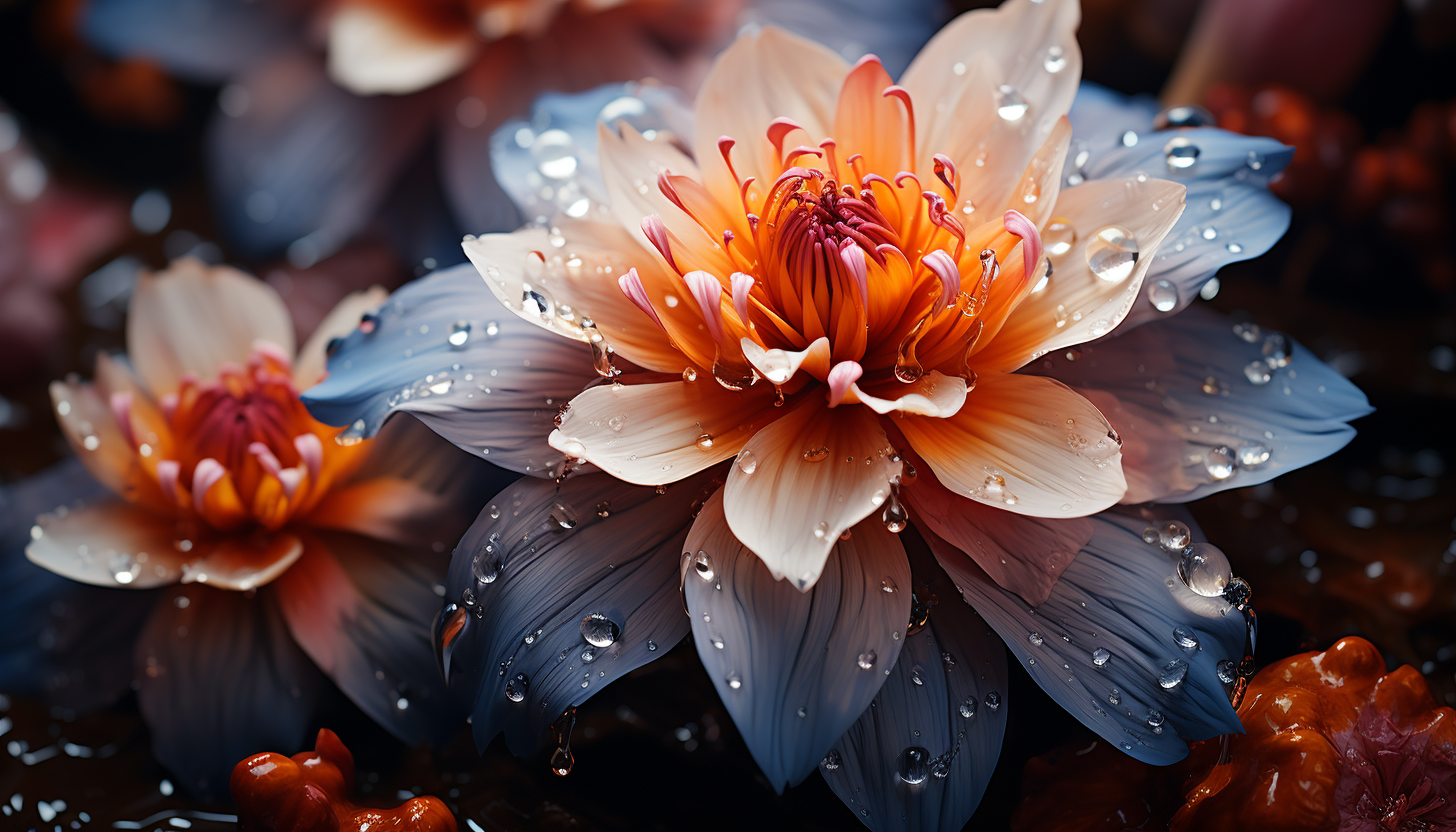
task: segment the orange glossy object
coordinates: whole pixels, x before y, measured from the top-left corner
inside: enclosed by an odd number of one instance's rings
[[[1252,681],[1239,715],[1247,734],[1230,737],[1227,760],[1185,791],[1185,804],[1174,816],[1169,829],[1207,832],[1310,830],[1357,830],[1375,832],[1456,830],[1456,711],[1436,705],[1422,676],[1408,665],[1386,674],[1382,654],[1364,639],[1344,638],[1327,651],[1291,657],[1266,668]],[[1202,743],[1185,765],[1197,772],[1219,755],[1218,743]]]
[[[442,832],[457,832],[454,817],[439,799],[429,796],[412,798],[394,809],[360,808],[349,801],[354,785],[353,756],[332,731],[320,730],[314,751],[288,757],[267,751],[239,761],[230,778],[230,790],[238,806],[239,825],[244,832]]]

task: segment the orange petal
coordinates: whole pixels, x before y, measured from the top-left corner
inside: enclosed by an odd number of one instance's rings
[[[161,512],[167,512],[173,502],[164,497],[159,487],[118,425],[109,404],[102,400],[100,393],[93,384],[82,382],[71,384],[57,381],[51,383],[49,390],[58,421],[68,442],[89,472],[108,489],[130,501],[141,503]]]
[[[946,420],[907,414],[895,422],[917,453],[929,464],[942,484],[954,493],[1016,513],[1042,517],[1075,517],[1093,514],[1118,502],[1126,491],[1118,442],[1110,437],[1111,424],[1090,402],[1064,385],[1046,378],[995,373],[981,378],[959,412]]]

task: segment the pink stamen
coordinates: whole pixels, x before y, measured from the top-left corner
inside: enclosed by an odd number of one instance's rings
[[[111,394],[109,398],[109,404],[116,422],[125,440],[132,446],[136,446],[132,417],[133,394],[129,391],[118,391]]]
[[[846,267],[858,291],[862,303],[867,303],[867,266],[865,250],[852,239],[843,242],[840,248],[840,256]]]
[[[895,187],[904,188],[903,182],[908,179],[915,182],[916,189],[922,189],[917,176],[913,172],[907,171],[902,171],[895,176],[894,181]]]
[[[955,261],[945,252],[941,250],[933,250],[922,257],[921,263],[931,270],[941,281],[942,291],[937,310],[949,306],[954,299],[960,287],[960,275]]]
[[[767,137],[774,146],[779,156],[783,156],[783,143],[786,136],[793,131],[803,129],[798,123],[788,117],[780,117],[773,120],[767,129]]]
[[[832,408],[841,403],[850,386],[863,375],[863,367],[855,361],[843,361],[832,367],[827,376],[827,383],[829,387],[828,400],[828,406]]]
[[[195,509],[198,514],[204,513],[205,499],[207,492],[227,475],[227,469],[215,459],[207,458],[197,463],[194,470],[192,493]]]
[[[1024,269],[1024,278],[1030,279],[1042,256],[1043,246],[1037,227],[1029,218],[1014,210],[1008,210],[1003,219],[1004,226],[1009,233],[1022,238]]]
[[[179,498],[177,488],[180,472],[180,463],[173,460],[162,460],[157,463],[156,474],[160,488],[172,503],[177,503]]]
[[[317,482],[321,468],[323,456],[323,448],[321,442],[317,436],[311,433],[306,433],[296,436],[293,441],[294,446],[300,456],[310,478]]]
[[[645,314],[649,316],[659,327],[666,330],[658,314],[651,304],[639,275],[633,267],[628,273],[618,278],[618,286],[626,297]]]
[[[746,327],[749,323],[749,307],[750,293],[755,281],[753,277],[741,272],[734,272],[730,278],[734,307],[740,319]]]
[[[277,477],[283,489],[285,496],[290,499],[294,496],[303,480],[304,472],[301,468],[288,468],[278,472]]]
[[[257,339],[252,342],[252,351],[272,361],[285,370],[291,369],[292,357],[279,345],[263,339]]]
[[[642,218],[641,227],[643,232],[662,255],[670,266],[676,271],[681,272],[674,260],[671,252],[667,230],[663,221],[659,215],[653,214]]]
[[[933,157],[935,175],[947,186],[954,198],[958,194],[959,180],[958,169],[950,158],[942,154],[937,153]]]
[[[283,465],[263,442],[254,442],[249,444],[248,451],[256,457],[260,465],[272,476],[278,477]]]
[[[681,198],[671,180],[671,173],[665,170],[659,172],[657,180],[658,188],[661,193],[675,205],[686,213],[690,213],[685,206]]]
[[[693,271],[684,275],[684,279],[700,310],[709,333],[715,342],[721,343],[724,337],[721,304],[722,286],[717,278],[705,271]]]
[[[883,89],[882,97],[892,97],[900,100],[905,108],[908,131],[908,145],[912,155],[915,151],[916,147],[915,120],[913,106],[909,92],[899,85],[893,85]]]

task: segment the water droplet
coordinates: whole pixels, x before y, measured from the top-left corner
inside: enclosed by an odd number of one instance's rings
[[[1001,702],[1001,695],[996,691],[991,691],[986,694],[984,701],[987,708],[994,712],[999,709]]]
[[[807,462],[815,463],[822,461],[828,457],[829,451],[826,446],[819,446],[806,449],[802,452],[802,458]]]
[[[751,450],[746,449],[739,453],[736,461],[736,465],[739,471],[746,475],[752,475],[756,469],[757,465],[756,458]]]
[[[657,643],[653,640],[647,640],[647,647],[650,652],[656,652],[658,648]]]
[[[1158,675],[1158,683],[1164,690],[1171,690],[1177,688],[1186,678],[1188,671],[1188,663],[1182,659],[1174,659],[1164,666]]]
[[[869,670],[873,668],[877,658],[875,650],[869,650],[860,654],[857,659],[858,666],[863,670]]]
[[[1150,710],[1147,715],[1146,722],[1149,727],[1153,729],[1155,733],[1161,733],[1162,727],[1165,723],[1165,718],[1158,710]]]
[[[1053,218],[1048,224],[1042,235],[1044,250],[1049,257],[1059,258],[1070,252],[1076,240],[1076,233],[1070,220],[1063,218]]]
[[[553,318],[555,311],[555,305],[549,294],[542,290],[535,289],[529,284],[522,284],[522,311],[526,314],[545,319]]]
[[[469,321],[461,320],[453,323],[450,327],[447,337],[448,344],[452,350],[462,350],[466,348],[472,329],[472,325]]]
[[[1239,577],[1232,577],[1224,589],[1221,596],[1227,603],[1242,611],[1247,606],[1253,592],[1247,581]]]
[[[953,670],[957,663],[953,655],[948,652],[942,652],[942,663],[943,669],[947,672]]]
[[[710,638],[710,643],[717,649],[724,649],[725,643],[721,638],[717,636]]]
[[[1234,661],[1226,659],[1217,662],[1216,669],[1217,675],[1220,681],[1225,684],[1231,684],[1235,682],[1237,678]]]
[[[1187,138],[1182,136],[1171,139],[1163,148],[1168,166],[1176,170],[1188,169],[1194,165],[1200,153],[1200,149]]]
[[[881,580],[881,587],[884,592],[889,593],[894,593],[898,588],[894,580],[888,576]]]
[[[1086,256],[1089,268],[1098,278],[1111,283],[1119,283],[1127,279],[1135,269],[1139,254],[1138,244],[1132,232],[1119,226],[1107,226],[1095,233],[1086,245]]]
[[[1058,73],[1066,67],[1067,61],[1063,48],[1059,46],[1051,46],[1044,59],[1043,64],[1044,69],[1048,72],[1054,74]]]
[[[555,502],[550,511],[550,518],[558,530],[569,530],[575,528],[579,521],[575,511],[564,503]]]
[[[525,673],[520,673],[508,681],[505,687],[505,697],[511,701],[519,703],[524,700],[529,688],[529,678]]]
[[[821,762],[823,768],[830,771],[837,770],[842,765],[842,759],[840,753],[836,750],[831,749],[826,755]]]
[[[1192,544],[1183,550],[1178,566],[1178,575],[1185,585],[1194,592],[1205,597],[1220,597],[1231,578],[1231,568],[1228,559],[1221,550],[1205,541]]]
[[[1091,658],[1095,666],[1100,667],[1105,667],[1108,663],[1112,655],[1108,649],[1099,647],[1092,651]]]
[[[367,430],[365,421],[361,418],[357,420],[334,436],[334,440],[337,445],[346,447],[358,444],[366,438]]]
[[[598,613],[591,613],[582,619],[580,628],[582,636],[589,644],[595,647],[604,648],[613,644],[617,639],[620,633],[618,625],[605,615]]]
[[[1028,639],[1031,644],[1039,647],[1044,644],[1044,639],[1040,634],[1036,632],[1029,633]]]
[[[928,764],[931,756],[926,749],[919,747],[909,747],[902,752],[899,758],[897,772],[900,779],[909,785],[919,785],[925,782],[928,776]]]
[[[1238,461],[1240,466],[1246,468],[1255,468],[1265,463],[1270,459],[1271,451],[1269,447],[1262,443],[1255,442],[1241,446],[1238,451]]]
[[[1171,312],[1178,306],[1179,297],[1176,285],[1165,279],[1160,279],[1149,287],[1148,294],[1148,299],[1151,305],[1159,312]]]
[[[1253,343],[1257,341],[1261,334],[1261,329],[1257,324],[1249,323],[1238,323],[1233,326],[1233,331],[1236,336],[1247,343]]]
[[[881,513],[881,520],[887,530],[896,534],[901,533],[908,525],[908,512],[898,497],[898,489],[893,487]]]
[[[499,552],[493,544],[488,544],[477,553],[472,563],[472,574],[477,584],[483,586],[494,582],[499,577],[502,565],[498,556]]]
[[[1216,481],[1226,480],[1234,474],[1236,468],[1235,463],[1234,452],[1227,446],[1216,446],[1208,450],[1205,454],[1205,467],[1209,475]]]
[[[1028,112],[1028,103],[1016,89],[1009,85],[1000,85],[997,90],[997,114],[1006,121],[1016,121],[1022,118]]]
[[[1164,550],[1173,553],[1180,552],[1192,543],[1190,528],[1181,522],[1174,520],[1163,524],[1158,530],[1159,544]]]
[[[1281,333],[1276,332],[1266,336],[1261,346],[1261,352],[1267,365],[1272,369],[1277,369],[1285,367],[1291,362],[1292,348],[1287,337]]]
[[[923,666],[917,663],[911,668],[911,679],[912,683],[918,686],[924,686],[924,671]]]
[[[977,704],[974,696],[969,696],[961,702],[958,708],[959,712],[963,718],[973,718],[976,712]]]
[[[576,707],[569,707],[552,726],[551,730],[557,746],[549,763],[552,772],[558,776],[565,776],[570,773],[574,765],[574,759],[570,746],[570,739],[574,724],[576,712]]]
[[[1109,704],[1116,705],[1120,704],[1121,700],[1121,693],[1115,688],[1110,691],[1108,699]]]
[[[714,445],[714,439],[712,435],[707,433],[702,433],[696,440],[695,444],[698,449],[702,451],[710,451]]]
[[[699,551],[693,559],[693,567],[698,576],[705,581],[709,581],[713,579],[715,575],[714,565],[710,555],[704,551]]]
[[[140,574],[142,566],[128,553],[118,553],[109,559],[107,565],[112,577],[117,583],[125,585],[133,583]]]
[[[610,509],[610,505],[608,501],[602,501],[595,506],[595,511],[598,517],[604,519],[609,517],[611,513]]]
[[[1249,363],[1245,368],[1245,375],[1249,382],[1255,385],[1263,385],[1268,383],[1273,378],[1269,368],[1265,362],[1258,360]]]
[[[740,675],[736,673],[732,673],[727,676],[725,680],[729,687],[734,690],[740,689],[742,685],[742,681]]]
[[[539,134],[530,147],[532,157],[541,175],[551,179],[566,179],[576,172],[578,165],[578,160],[574,153],[573,141],[570,134],[560,129],[549,129]]]
[[[1192,650],[1197,649],[1199,645],[1199,641],[1195,632],[1183,626],[1177,626],[1173,632],[1173,638],[1175,643],[1181,648],[1185,650]]]

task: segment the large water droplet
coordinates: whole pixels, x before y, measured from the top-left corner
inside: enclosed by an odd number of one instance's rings
[[[527,675],[523,673],[519,673],[508,681],[505,687],[505,694],[506,698],[513,702],[520,702],[524,700],[529,688],[529,679]]]
[[[1216,669],[1217,676],[1222,683],[1227,684],[1233,684],[1237,678],[1234,661],[1225,659],[1217,662]]]
[[[1098,278],[1111,283],[1119,283],[1127,279],[1135,269],[1139,254],[1138,244],[1132,232],[1120,226],[1107,226],[1095,233],[1086,244],[1086,256],[1089,268]]]
[[[1168,166],[1176,170],[1183,170],[1192,167],[1200,154],[1200,149],[1187,138],[1182,136],[1171,139],[1163,148]]]
[[[1179,297],[1176,285],[1165,279],[1159,279],[1150,286],[1147,295],[1150,303],[1158,312],[1171,312],[1178,306]]]
[[[1054,46],[1050,47],[1044,59],[1043,64],[1044,69],[1048,72],[1054,74],[1061,72],[1067,66],[1067,60],[1064,49],[1060,46]]]
[[[579,521],[577,514],[573,509],[561,502],[553,503],[550,513],[550,519],[558,530],[569,530],[575,528]]]
[[[699,551],[693,559],[693,568],[700,578],[706,581],[714,579],[715,574],[714,566],[710,555],[704,551]]]
[[[752,475],[757,467],[757,459],[751,450],[745,449],[739,453],[736,461],[736,465],[739,471],[746,475]]]
[[[1197,649],[1199,645],[1199,641],[1195,632],[1186,627],[1178,626],[1173,630],[1173,638],[1175,643],[1181,648],[1185,650],[1192,650]]]
[[[1270,459],[1271,451],[1269,447],[1262,443],[1254,442],[1240,446],[1238,453],[1238,461],[1240,466],[1246,468],[1255,468],[1266,463]]]
[[[472,575],[479,586],[493,583],[499,576],[502,566],[497,548],[492,544],[488,544],[479,551],[472,562]]]
[[[1178,575],[1185,585],[1194,592],[1205,597],[1220,597],[1228,583],[1231,576],[1231,567],[1227,558],[1221,550],[1211,544],[1204,542],[1198,542],[1187,547],[1182,553],[1178,566]]]
[[[463,320],[455,322],[451,325],[447,339],[449,345],[452,350],[464,350],[471,335],[472,325],[469,321]]]
[[[869,670],[873,668],[877,658],[877,653],[873,650],[869,650],[860,654],[857,659],[857,665],[863,670]]]
[[[887,530],[896,534],[901,533],[908,525],[908,512],[898,497],[898,489],[892,488],[881,513],[881,520]]]
[[[968,719],[974,717],[976,712],[977,704],[976,700],[973,696],[969,696],[959,704],[958,710],[962,717]]]
[[[541,175],[551,179],[564,179],[571,176],[577,170],[578,164],[571,135],[562,129],[549,129],[539,134],[531,145],[531,154]]]
[[[1076,240],[1076,233],[1070,220],[1063,218],[1053,218],[1048,224],[1042,235],[1044,250],[1049,257],[1060,258],[1070,252]]]
[[[695,444],[698,449],[706,452],[711,450],[714,446],[714,437],[708,433],[703,433],[696,439]]]
[[[126,553],[118,553],[110,558],[107,564],[108,568],[116,582],[123,585],[130,584],[140,575],[141,567],[131,555]]]
[[[1177,688],[1186,678],[1188,671],[1188,663],[1182,659],[1174,659],[1164,666],[1158,675],[1158,683],[1164,690],[1171,690]]]
[[[1192,541],[1190,528],[1181,522],[1174,520],[1162,524],[1158,530],[1158,543],[1165,551],[1177,553],[1189,546]]]
[[[1234,474],[1236,468],[1235,463],[1234,452],[1227,446],[1216,446],[1208,450],[1205,454],[1205,467],[1210,477],[1217,481],[1226,480]]]
[[[987,708],[994,712],[999,709],[1001,702],[1001,695],[996,691],[991,691],[986,694],[984,701]]]
[[[742,684],[742,680],[740,675],[736,673],[731,673],[724,679],[730,688],[736,690],[741,688]]]
[[[618,625],[608,617],[600,613],[591,613],[582,619],[580,628],[583,639],[594,647],[603,648],[610,646],[616,641],[619,635]]]
[[[813,463],[822,461],[829,456],[829,449],[825,446],[814,447],[806,448],[802,453],[802,457],[804,461]]]
[[[1258,360],[1249,363],[1245,368],[1245,375],[1249,382],[1255,385],[1263,385],[1268,383],[1272,378],[1272,374],[1268,366],[1265,362]]]
[[[1100,647],[1093,650],[1091,654],[1091,659],[1095,666],[1100,667],[1105,667],[1108,663],[1112,655],[1108,649]]]
[[[1044,639],[1040,634],[1036,632],[1029,633],[1028,639],[1031,644],[1039,647],[1044,644]]]
[[[1027,114],[1029,106],[1023,96],[1013,87],[1009,85],[1000,85],[997,90],[997,114],[1006,121],[1017,121]]]
[[[555,312],[555,305],[550,295],[542,289],[537,289],[528,284],[522,284],[522,311],[526,314],[545,319],[553,317]]]
[[[899,778],[906,783],[912,785],[919,785],[925,782],[929,774],[928,765],[931,756],[926,749],[919,747],[909,747],[904,750],[899,757],[897,771]]]

